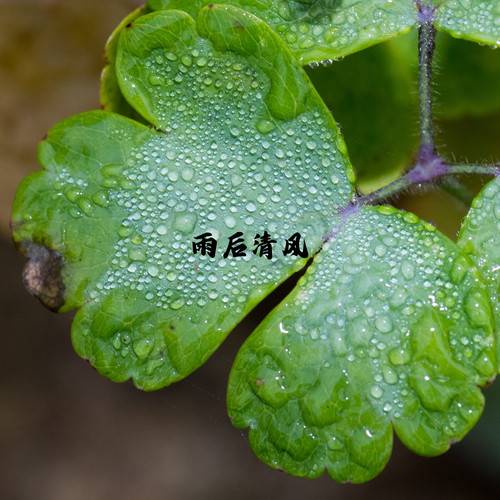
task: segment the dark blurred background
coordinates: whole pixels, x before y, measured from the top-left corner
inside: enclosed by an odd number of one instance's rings
[[[155,393],[142,393],[129,384],[115,384],[103,378],[73,352],[69,334],[72,315],[59,316],[47,311],[24,290],[21,280],[22,258],[16,254],[9,236],[8,220],[16,186],[25,175],[37,169],[36,146],[51,126],[69,115],[99,107],[99,83],[104,43],[116,24],[129,12],[142,3],[138,0],[0,0],[0,255],[2,281],[0,303],[0,498],[9,500],[206,499],[281,499],[432,498],[479,499],[497,498],[500,485],[500,386],[486,389],[487,407],[481,423],[460,443],[443,456],[430,459],[416,456],[396,442],[389,465],[379,477],[364,485],[338,485],[326,475],[316,480],[297,479],[274,470],[257,460],[248,446],[246,434],[232,427],[225,409],[225,388],[231,364],[240,345],[266,310],[261,309],[237,328],[220,349],[203,367],[185,380]],[[452,238],[466,210],[445,194],[436,192],[415,198],[398,200],[400,204],[437,223]]]

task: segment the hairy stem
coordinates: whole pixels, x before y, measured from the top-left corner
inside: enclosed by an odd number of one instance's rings
[[[356,201],[356,205],[371,205],[380,203],[408,189],[411,185],[406,175],[377,190],[360,197]]]
[[[447,175],[460,174],[470,174],[489,175],[493,175],[498,176],[500,172],[500,165],[496,164],[484,165],[478,165],[456,164],[450,164],[446,166],[447,170]]]
[[[419,155],[419,160],[428,160],[429,156],[435,155],[435,148],[433,132],[432,109],[431,83],[432,73],[432,62],[434,53],[435,45],[436,30],[434,24],[434,11],[431,5],[418,1],[417,6],[419,13],[418,43],[419,51],[419,103],[420,125],[420,138],[421,136]]]
[[[430,0],[414,0],[418,11],[419,24],[418,33],[419,68],[419,108],[420,130],[420,144],[416,162],[407,173],[395,181],[377,190],[357,198],[346,206],[338,210],[338,214],[342,216],[343,221],[355,214],[360,206],[379,204],[398,194],[412,187],[439,181],[439,186],[463,203],[470,204],[474,195],[471,191],[455,179],[449,176],[460,174],[500,175],[500,165],[478,165],[452,164],[445,161],[438,155],[435,145],[432,112],[431,84],[432,74],[432,64],[435,47],[436,29],[434,25],[435,8]],[[329,233],[329,237],[335,236]]]

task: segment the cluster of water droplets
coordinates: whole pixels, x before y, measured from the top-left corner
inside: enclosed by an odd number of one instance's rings
[[[475,0],[451,0],[446,2],[437,12],[437,21],[438,25],[451,31],[455,34],[476,37],[486,42],[491,44],[493,49],[500,46],[500,6],[497,2],[485,1],[479,2]]]
[[[485,383],[496,373],[490,308],[485,291],[477,283],[477,274],[469,260],[431,226],[422,222],[413,214],[398,212],[390,207],[362,209],[359,214],[348,219],[335,238],[325,246],[306,275],[306,279],[276,314],[272,330],[269,324],[261,331],[260,347],[254,348],[253,372],[249,376],[261,381],[250,387],[265,405],[280,409],[285,404],[291,413],[298,401],[302,403],[298,424],[318,441],[324,440],[332,451],[343,449],[350,438],[350,425],[341,423],[362,404],[368,404],[373,410],[372,426],[366,424],[366,436],[381,434],[383,427],[374,415],[385,415],[392,420],[408,421],[408,407],[421,406],[441,422],[443,433],[452,440],[477,417],[477,384]],[[282,350],[273,349],[273,344],[282,345]]]
[[[98,284],[99,294],[124,288],[143,293],[146,299],[159,308],[178,310],[186,306],[199,308],[216,301],[237,314],[241,312],[252,290],[278,283],[288,274],[297,258],[282,255],[286,239],[299,232],[312,252],[328,228],[323,218],[350,197],[351,186],[347,178],[344,144],[331,125],[328,113],[320,109],[310,110],[285,123],[268,114],[265,98],[270,86],[269,79],[249,66],[243,58],[233,54],[217,55],[200,42],[199,46],[186,48],[182,51],[156,50],[143,63],[149,77],[144,87],[145,99],[163,132],[152,131],[142,144],[133,147],[125,165],[107,164],[101,168],[102,183],[109,187],[107,198],[127,214],[119,229],[109,271]],[[207,232],[218,242],[216,258],[194,254],[192,245],[196,237]],[[267,231],[276,242],[272,260],[252,254],[255,236]],[[245,257],[222,257],[230,235],[243,231],[247,249]]]
[[[498,179],[494,179],[482,190],[481,195],[475,199],[462,227],[457,243],[462,248],[472,257],[487,280],[488,292],[497,313],[500,311],[498,277],[500,258],[500,246],[499,242],[500,226],[500,187]]]
[[[393,35],[415,24],[415,13],[412,5],[405,5],[405,2],[399,2],[391,0],[383,0],[371,3],[369,8],[366,3],[356,3],[352,5],[339,7],[335,2],[328,6],[323,3],[315,3],[311,5],[301,4],[285,1],[278,2],[277,9],[275,15],[269,14],[276,30],[294,50],[307,54],[308,50],[312,50],[316,48],[338,50],[340,54],[350,52],[349,48],[365,44],[371,39],[380,40]]]

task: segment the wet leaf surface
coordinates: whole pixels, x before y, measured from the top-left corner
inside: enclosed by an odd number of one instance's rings
[[[117,64],[121,86],[130,103],[160,131],[110,112],[94,111],[71,118],[53,128],[38,155],[46,170],[26,179],[18,193],[14,210],[15,240],[42,244],[63,256],[64,311],[79,307],[72,333],[75,349],[107,377],[121,381],[132,377],[136,385],[148,389],[158,388],[187,375],[205,361],[235,325],[271,290],[306,263],[305,256],[285,254],[286,242],[297,233],[311,254],[318,249],[334,218],[336,207],[344,205],[351,197],[352,175],[344,144],[329,113],[298,66],[286,52],[275,62],[283,42],[260,21],[246,20],[238,10],[207,9],[197,17],[202,38],[193,19],[184,13],[164,11],[139,18],[121,38]],[[241,18],[245,30],[229,31],[226,38],[211,32],[211,24],[225,22],[232,27]],[[238,233],[247,249],[244,256],[224,255],[232,237]],[[257,237],[266,235],[276,244],[273,255],[260,255],[256,250]],[[195,253],[193,245],[203,240],[218,246],[215,255]],[[258,65],[253,53],[255,36],[263,40]]]
[[[228,411],[236,427],[250,427],[250,442],[256,454],[268,464],[299,476],[317,477],[326,469],[336,481],[364,482],[378,474],[390,457],[394,430],[403,443],[417,453],[431,456],[445,452],[451,443],[460,440],[477,421],[484,405],[479,386],[489,382],[496,374],[494,329],[488,297],[473,263],[445,237],[412,214],[400,212],[390,207],[362,209],[340,228],[335,238],[324,247],[295,289],[264,321],[242,347],[233,366],[228,389]]]

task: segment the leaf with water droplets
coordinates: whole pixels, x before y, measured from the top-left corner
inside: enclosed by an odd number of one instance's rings
[[[313,63],[326,60],[337,59],[408,31],[417,25],[417,15],[414,0],[366,0],[354,2],[347,0],[294,0],[290,1],[272,0],[227,0],[220,3],[239,7],[257,16],[269,24],[283,39],[303,64]],[[200,7],[214,3],[209,0],[148,0],[147,3],[151,9],[176,9],[188,11],[194,18]]]
[[[118,47],[119,38],[124,30],[134,21],[141,16],[149,12],[148,6],[142,6],[134,11],[124,18],[122,22],[118,25],[109,38],[106,44],[105,53],[105,61],[106,63],[101,75],[101,103],[103,109],[121,114],[137,120],[141,120],[140,116],[132,106],[125,100],[120,89],[116,73],[116,58]]]
[[[231,373],[228,391],[228,411],[237,427],[250,427],[249,438],[255,453],[268,464],[299,476],[317,477],[326,469],[336,481],[365,482],[381,471],[389,459],[394,431],[405,445],[421,455],[437,455],[447,450],[451,442],[461,439],[479,418],[483,405],[483,397],[478,386],[486,384],[496,374],[496,357],[490,304],[480,276],[470,259],[447,238],[415,216],[389,207],[362,209],[339,225],[337,235],[326,244],[291,294],[265,319],[240,350]]]
[[[45,169],[25,179],[18,192],[13,213],[14,238],[31,259],[24,277],[30,290],[51,308],[62,311],[78,308],[71,333],[76,351],[106,376],[119,382],[132,377],[137,386],[153,390],[186,376],[205,361],[235,325],[271,290],[306,263],[303,242],[312,255],[335,220],[332,214],[351,199],[354,179],[343,141],[330,114],[280,38],[262,22],[238,10],[208,8],[199,13],[196,23],[189,15],[178,11],[162,11],[139,17],[120,36],[116,63],[119,83],[127,102],[153,126],[147,126],[114,113],[96,111],[78,115],[55,126],[41,145],[38,158]],[[297,252],[285,252],[287,240],[295,243]],[[236,252],[224,254],[232,240]],[[265,248],[262,244],[265,234],[271,240]],[[210,245],[217,245],[213,258]],[[225,28],[221,34],[211,28]]]
[[[463,221],[457,242],[458,246],[473,259],[485,279],[490,299],[493,305],[493,309],[496,322],[500,324],[499,272],[500,268],[500,178],[495,178],[486,185],[474,200],[466,217]]]
[[[500,46],[500,0],[446,0],[438,4],[435,24],[438,29],[447,32],[453,36],[496,47]]]

